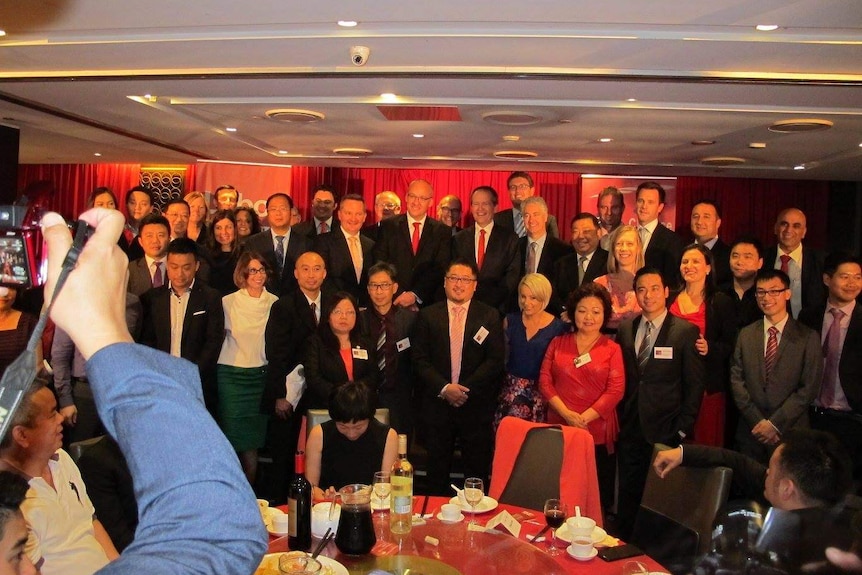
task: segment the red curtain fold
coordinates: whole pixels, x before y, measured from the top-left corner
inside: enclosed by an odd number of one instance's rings
[[[727,244],[744,235],[757,237],[766,247],[775,244],[774,225],[778,214],[783,208],[795,207],[806,213],[807,225],[806,244],[816,248],[826,248],[827,242],[829,183],[823,181],[693,177],[684,176],[677,179],[676,220],[677,229],[689,237],[691,207],[701,199],[711,199],[717,202],[722,212],[722,223],[718,234]]]

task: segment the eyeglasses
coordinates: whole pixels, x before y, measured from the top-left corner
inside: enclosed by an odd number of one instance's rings
[[[509,191],[523,191],[527,190],[531,188],[531,185],[527,183],[520,183],[522,184],[517,184],[509,185],[508,188]]]
[[[784,288],[780,289],[764,290],[760,289],[755,290],[755,296],[760,299],[764,298],[768,295],[771,297],[778,297],[784,293],[788,288]]]
[[[453,276],[445,276],[445,279],[455,284],[468,284],[477,281],[477,280],[473,278]]]
[[[291,208],[283,207],[271,207],[266,210],[270,213],[287,213],[291,211]]]
[[[424,197],[413,194],[407,194],[406,197],[408,200],[412,200],[426,202],[430,201],[434,197]]]
[[[250,276],[260,274],[266,274],[266,269],[261,267],[262,268],[248,268],[247,271]]]
[[[387,210],[392,210],[399,206],[397,205],[399,204],[391,203],[384,203],[380,204],[376,204],[382,207]]]
[[[355,311],[351,309],[352,310],[333,310],[330,315],[337,316],[343,316],[348,317],[355,316],[356,312]]]
[[[393,284],[388,282],[386,283],[368,283],[368,289],[372,291],[389,290]]]

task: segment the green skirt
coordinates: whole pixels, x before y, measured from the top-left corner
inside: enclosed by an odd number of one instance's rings
[[[266,380],[267,367],[249,368],[240,368],[219,364],[217,368],[219,420],[223,431],[235,450],[239,452],[254,450],[263,447],[266,438],[267,416],[260,413],[260,404]]]

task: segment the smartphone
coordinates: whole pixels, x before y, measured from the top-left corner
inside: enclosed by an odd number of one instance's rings
[[[620,546],[600,548],[598,550],[598,556],[602,559],[609,562],[629,558],[645,554],[641,549],[634,545],[630,544],[624,544]]]

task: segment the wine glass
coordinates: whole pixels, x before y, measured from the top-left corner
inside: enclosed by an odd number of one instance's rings
[[[379,471],[374,473],[373,486],[373,493],[379,498],[381,510],[383,509],[385,499],[390,495],[391,489],[390,472]]]
[[[546,520],[548,526],[552,528],[552,538],[548,548],[548,555],[557,556],[560,552],[556,546],[556,530],[561,527],[567,516],[567,509],[566,504],[559,499],[553,498],[546,500],[544,507],[544,512]]]
[[[481,502],[484,496],[484,486],[482,478],[470,477],[465,480],[464,489],[464,493],[465,499],[470,506],[472,511],[470,523],[475,523],[476,506]]]

